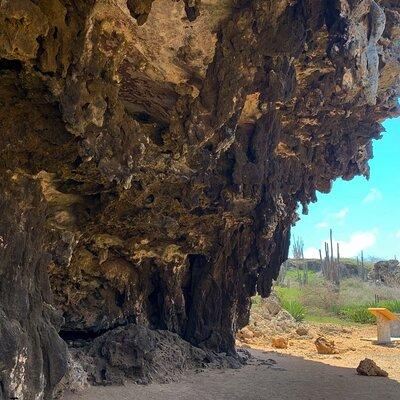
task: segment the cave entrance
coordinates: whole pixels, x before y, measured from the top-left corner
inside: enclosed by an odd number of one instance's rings
[[[372,326],[376,321],[367,308],[373,306],[387,308],[394,312],[400,313],[400,209],[399,205],[400,193],[400,159],[397,154],[400,143],[400,118],[386,120],[384,124],[386,131],[381,139],[373,142],[374,157],[370,162],[370,178],[357,177],[350,181],[336,180],[330,194],[317,193],[318,201],[310,206],[308,215],[300,215],[300,220],[293,229],[289,258],[283,265],[274,290],[283,305],[295,319],[302,320],[331,322],[337,325],[360,322]],[[371,337],[376,336],[376,330],[371,330]]]
[[[400,159],[397,154],[400,146],[400,118],[386,120],[384,124],[386,131],[381,139],[373,142],[373,149],[374,157],[370,162],[370,178],[356,177],[350,181],[338,180],[334,182],[331,193],[327,194],[318,193],[318,202],[310,205],[309,215],[300,216],[300,220],[292,231],[292,238],[298,238],[304,242],[303,255],[306,259],[320,259],[319,249],[325,257],[324,243],[328,243],[331,253],[330,234],[330,228],[333,232],[333,249],[334,255],[337,259],[337,247],[339,243],[339,258],[349,258],[361,261],[361,252],[365,261],[396,258],[400,257],[400,209],[398,205],[400,197],[400,176],[397,172],[400,168]],[[296,240],[292,240],[291,256],[294,256]]]
[[[400,356],[395,345],[389,349],[378,346],[366,346],[365,338],[377,338],[376,319],[367,308],[382,307],[400,315],[400,206],[400,159],[397,154],[400,144],[400,118],[388,120],[383,124],[386,130],[381,140],[373,141],[374,158],[370,162],[370,180],[358,177],[346,182],[340,179],[334,182],[331,194],[317,193],[318,201],[310,206],[308,215],[302,215],[293,230],[289,258],[282,266],[270,298],[262,299],[258,296],[253,298],[250,324],[238,332],[238,337],[242,342],[251,344],[258,340],[259,334],[265,332],[262,327],[269,326],[269,346],[287,349],[284,353],[302,357],[305,348],[310,354],[324,351],[328,354],[333,354],[343,348],[352,348],[351,358],[347,353],[341,357],[341,365],[350,366],[350,359],[361,360],[369,356],[384,369],[390,369],[393,361]],[[392,343],[400,336],[400,320],[390,322],[390,334]],[[288,336],[291,342],[288,349]]]

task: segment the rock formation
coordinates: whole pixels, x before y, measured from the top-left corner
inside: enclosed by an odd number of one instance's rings
[[[90,339],[129,323],[173,332],[198,347],[234,354],[234,332],[248,322],[250,297],[257,292],[266,297],[288,251],[290,228],[297,218],[296,207],[316,200],[316,190],[328,192],[334,178],[368,174],[368,160],[372,155],[371,140],[381,137],[383,119],[397,114],[400,68],[400,0],[391,0],[57,0],[0,0],[0,212],[0,398],[48,399],[67,368],[66,348],[56,331],[65,339]]]
[[[334,341],[332,341],[328,340],[323,337],[318,337],[315,341],[314,343],[316,347],[318,354],[338,354],[338,350],[336,349]]]
[[[388,285],[392,285],[396,286],[400,284],[400,266],[398,260],[389,260],[387,261],[379,261],[375,263],[372,271],[370,272],[369,277],[372,280],[376,282],[381,283]]]
[[[371,376],[388,377],[388,373],[384,370],[379,367],[373,360],[366,358],[365,359],[361,361],[356,369],[357,374],[367,376]]]
[[[240,357],[230,356],[226,357],[193,346],[178,335],[165,330],[152,330],[141,325],[130,325],[117,328],[107,332],[88,343],[82,343],[82,347],[72,348],[74,361],[85,368],[90,383],[98,385],[117,384],[122,384],[128,379],[139,384],[146,384],[152,382],[164,383],[179,379],[184,371],[191,370],[200,370],[204,367],[233,368],[240,368],[246,360],[247,353]]]

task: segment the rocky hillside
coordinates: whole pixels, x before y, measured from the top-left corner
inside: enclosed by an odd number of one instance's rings
[[[339,266],[340,278],[359,277],[367,277],[368,273],[373,267],[374,264],[371,262],[363,262],[364,266],[361,265],[361,261],[358,265],[356,260],[352,259],[340,259]],[[317,272],[321,272],[323,267],[323,263],[318,259],[288,259],[285,263],[281,268],[281,273],[288,269],[304,270],[305,269],[311,271]]]
[[[62,339],[91,339],[128,323],[174,332],[195,346],[234,354],[234,332],[248,322],[250,297],[257,292],[266,297],[288,252],[290,227],[297,218],[295,205],[316,201],[315,190],[328,192],[334,178],[368,174],[368,160],[372,155],[371,140],[380,137],[383,119],[398,114],[400,62],[400,0],[60,0],[0,0],[0,398],[49,399],[67,368],[67,347]]]

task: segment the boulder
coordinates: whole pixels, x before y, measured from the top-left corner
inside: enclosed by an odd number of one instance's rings
[[[384,370],[379,367],[372,359],[365,358],[365,359],[361,361],[356,370],[359,375],[369,376],[373,376],[388,377],[388,373]]]
[[[317,349],[318,354],[337,354],[338,350],[336,349],[334,341],[327,340],[326,338],[322,337],[318,337],[314,342]]]
[[[237,334],[238,338],[242,340],[251,339],[255,336],[252,330],[249,329],[249,327],[245,327],[240,330],[239,330]]]
[[[296,333],[300,336],[307,336],[309,334],[309,330],[304,325],[300,325],[296,330]]]
[[[84,344],[80,343],[79,348],[73,348],[73,356],[76,363],[84,369],[88,382],[98,385],[122,384],[128,380],[141,384],[145,384],[153,382],[164,383],[176,380],[187,370],[198,370],[204,368],[239,368],[248,358],[249,354],[241,351],[240,355],[218,354],[206,349],[201,349],[192,345],[176,334],[165,330],[152,330],[141,325],[130,324],[124,327],[115,328]]]
[[[262,300],[262,308],[265,313],[270,315],[271,317],[275,316],[282,311],[282,307],[280,303],[278,298],[275,293],[271,293],[271,295],[267,298]]]
[[[279,336],[280,337],[273,337],[272,340],[272,346],[279,349],[284,349],[288,348],[288,346],[289,342],[287,338]]]

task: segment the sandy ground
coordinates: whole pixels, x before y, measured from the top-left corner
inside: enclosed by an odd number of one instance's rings
[[[310,324],[309,329],[310,335],[303,338],[297,335],[291,335],[288,349],[281,349],[277,350],[272,347],[269,338],[256,338],[249,341],[247,345],[253,348],[269,351],[277,351],[283,355],[292,355],[330,365],[342,367],[356,368],[361,359],[368,358],[373,359],[378,365],[389,373],[389,377],[400,382],[400,342],[394,343],[393,347],[381,346],[375,344],[371,341],[365,340],[366,339],[376,338],[376,326],[372,325],[339,326],[327,324]],[[322,336],[333,341],[340,354],[332,355],[318,355],[313,341],[319,336]],[[400,400],[400,391],[397,398]]]
[[[388,348],[375,345],[361,338],[375,336],[375,328],[371,326],[345,328],[314,324],[310,328],[310,336],[306,338],[292,338],[288,350],[273,350],[266,338],[255,339],[251,345],[251,352],[254,357],[248,365],[238,370],[210,370],[197,374],[189,374],[179,382],[159,385],[140,386],[130,384],[118,387],[93,387],[83,394],[66,397],[66,400],[173,400],[315,400],[376,400],[380,399],[391,400],[400,400],[400,347]],[[356,376],[355,369],[359,361],[366,357],[374,358],[377,364],[389,372],[389,378]],[[335,340],[340,353],[336,355],[324,356],[316,354],[313,341],[318,334],[322,334],[327,338]]]

